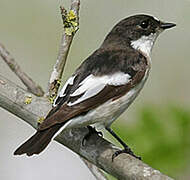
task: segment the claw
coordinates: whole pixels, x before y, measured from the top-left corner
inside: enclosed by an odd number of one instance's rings
[[[123,150],[119,150],[115,152],[112,156],[112,163],[115,157],[116,158],[119,154],[124,153],[125,153],[129,154],[138,159],[141,160],[141,157],[136,156],[133,152],[128,146],[128,145],[124,143],[126,142],[123,142],[121,138],[118,136],[117,135],[110,127],[106,127],[106,130],[114,137],[115,137],[124,148]]]
[[[132,151],[130,148],[124,148],[126,149],[116,151],[112,156],[112,163],[116,157],[121,154],[124,153],[130,154],[132,156],[140,160],[141,160],[141,157],[140,156],[136,156]]]

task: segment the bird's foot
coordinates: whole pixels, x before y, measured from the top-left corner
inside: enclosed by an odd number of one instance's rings
[[[140,160],[141,160],[141,157],[140,156],[136,156],[131,149],[127,146],[127,148],[126,146],[123,150],[119,150],[115,152],[112,156],[112,163],[114,159],[119,155],[123,153],[125,153],[129,154],[134,157]]]
[[[87,127],[89,131],[84,137],[82,141],[82,145],[84,146],[85,145],[85,141],[87,141],[90,137],[91,135],[96,134],[99,136],[103,137],[103,133],[100,131],[96,131],[96,129],[94,127],[88,126]]]

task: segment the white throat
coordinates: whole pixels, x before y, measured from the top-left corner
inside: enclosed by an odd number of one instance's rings
[[[137,40],[135,40],[131,42],[131,46],[135,49],[140,51],[146,55],[148,57],[150,57],[151,52],[155,41],[158,35],[157,33],[152,34],[154,33],[150,34],[149,36],[143,36]]]

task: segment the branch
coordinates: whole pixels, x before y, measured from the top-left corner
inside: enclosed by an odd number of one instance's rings
[[[19,78],[27,88],[28,90],[29,91],[34,94],[38,96],[43,96],[44,93],[41,87],[34,82],[26,73],[22,71],[22,70],[15,60],[2,44],[0,42],[0,55],[5,62],[10,68]]]
[[[150,180],[154,179],[161,180],[171,180],[173,179],[161,173],[157,170],[155,170],[141,161],[127,154],[120,154],[112,163],[112,154],[119,149],[111,144],[111,143],[95,134],[91,136],[84,146],[82,146],[82,140],[85,135],[89,130],[86,128],[79,128],[77,129],[66,130],[62,132],[56,137],[56,141],[57,141],[75,152],[79,155],[86,159],[108,173],[121,180]],[[32,100],[30,104],[26,104],[25,100],[28,95],[28,92],[13,83],[0,75],[0,106],[5,109],[14,114],[22,119],[27,122],[35,128],[37,128],[37,118],[44,116],[50,110],[51,106],[49,102],[46,98],[37,96],[31,95]]]
[[[95,177],[97,180],[107,180],[107,177],[105,175],[98,167],[91,163],[87,160],[81,157],[82,161],[84,162],[91,172]]]
[[[52,71],[48,85],[48,91],[46,95],[47,96],[49,97],[50,101],[53,101],[57,94],[58,90],[60,86],[60,83],[68,55],[73,38],[75,34],[79,27],[79,14],[80,4],[80,0],[71,0],[71,6],[69,14],[64,7],[60,7],[63,22],[64,28],[60,45],[57,59]],[[82,159],[87,166],[93,174],[97,179],[98,180],[105,180],[106,178],[102,172],[94,165],[89,162],[85,161]]]
[[[62,6],[61,8],[60,6],[63,22],[64,28],[60,45],[57,59],[52,71],[48,85],[48,89],[47,96],[48,96],[53,99],[56,97],[58,89],[59,89],[60,83],[65,65],[68,54],[73,38],[75,34],[78,29],[79,25],[79,14],[80,0],[71,0],[71,7],[69,13],[67,13],[66,9]]]

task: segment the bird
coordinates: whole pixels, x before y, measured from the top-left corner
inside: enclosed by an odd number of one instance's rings
[[[18,148],[14,153],[14,155],[20,155],[25,154],[29,156],[41,153],[48,145],[53,138],[62,130],[73,128],[88,127],[89,132],[84,138],[97,131],[96,130],[105,128],[112,136],[116,138],[123,147],[123,149],[117,151],[112,155],[112,160],[120,154],[123,153],[128,153],[136,158],[141,159],[140,157],[135,155],[128,145],[111,129],[111,124],[126,110],[139,94],[147,79],[151,68],[151,54],[153,46],[159,34],[165,30],[176,26],[176,24],[162,21],[153,16],[144,14],[138,14],[126,18],[117,23],[108,34],[99,48],[92,53],[89,57],[84,60],[81,64],[66,82],[55,99],[52,108],[42,123],[38,127],[37,132]]]

